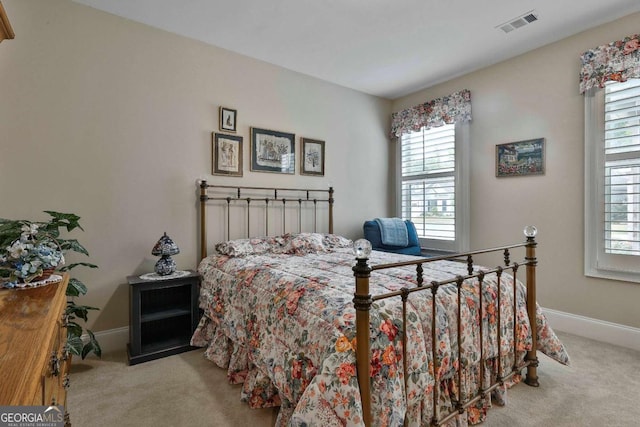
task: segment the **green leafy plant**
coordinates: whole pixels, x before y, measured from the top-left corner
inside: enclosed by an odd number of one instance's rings
[[[56,240],[45,230],[41,229],[38,224],[24,224],[21,228],[21,232],[20,237],[7,246],[4,254],[0,256],[1,268],[5,271],[9,271],[9,278],[12,283],[29,283],[34,280],[39,280],[64,264],[64,255]]]
[[[32,280],[42,273],[43,267],[48,267],[47,261],[52,257],[47,252],[48,258],[39,257],[35,254],[40,246],[54,252],[58,250],[64,255],[70,251],[89,256],[88,251],[75,238],[66,238],[61,235],[61,231],[71,232],[76,229],[84,230],[79,223],[80,217],[74,214],[51,211],[43,211],[50,216],[50,220],[43,222],[19,220],[0,219],[0,285],[3,281],[5,287],[14,287],[17,280],[28,281]],[[74,298],[87,294],[87,288],[85,284],[75,277],[71,277],[66,290],[67,300],[66,314],[67,324],[67,348],[71,354],[79,355],[84,359],[88,354],[92,353],[101,358],[101,348],[92,330],[86,330],[88,338],[85,342],[82,338],[84,327],[77,321],[81,319],[87,323],[89,310],[100,310],[95,307],[77,304]],[[86,262],[77,262],[59,268],[60,272],[70,271],[78,267],[98,268],[94,264]],[[60,267],[57,263],[53,267]],[[53,258],[58,259],[54,254]]]

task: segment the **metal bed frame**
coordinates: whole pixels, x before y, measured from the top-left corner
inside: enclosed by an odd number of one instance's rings
[[[353,270],[356,280],[354,303],[356,311],[356,328],[357,344],[356,351],[357,367],[367,367],[356,371],[362,400],[364,422],[367,427],[372,424],[371,399],[371,382],[369,377],[370,353],[370,343],[369,312],[373,303],[383,299],[398,297],[402,298],[403,354],[404,371],[407,372],[406,341],[406,324],[407,302],[410,295],[416,292],[432,292],[431,305],[432,314],[431,325],[431,342],[436,343],[436,313],[435,304],[437,291],[444,285],[456,284],[458,295],[458,316],[457,320],[458,360],[462,360],[460,338],[462,334],[460,302],[463,282],[468,279],[476,279],[481,289],[485,275],[495,273],[498,278],[497,306],[501,307],[501,280],[504,272],[511,271],[513,276],[513,294],[514,313],[516,302],[516,283],[517,273],[520,266],[526,266],[527,313],[531,327],[532,346],[523,363],[517,364],[516,358],[508,374],[498,377],[490,384],[480,384],[478,392],[474,397],[463,400],[459,395],[451,412],[444,414],[438,414],[438,386],[434,387],[433,400],[434,413],[430,423],[433,427],[442,425],[481,399],[488,397],[490,392],[497,388],[523,369],[527,369],[525,383],[535,387],[539,386],[537,371],[536,296],[536,270],[537,260],[535,254],[536,244],[534,232],[526,236],[526,242],[507,246],[443,256],[434,257],[421,260],[370,266],[366,257],[358,258]],[[402,266],[415,266],[417,286],[383,294],[372,297],[369,292],[369,285],[373,272]],[[467,261],[467,275],[454,277],[448,280],[423,283],[423,265],[442,260]],[[504,265],[490,270],[474,270],[473,256],[500,252],[503,254]],[[484,378],[483,354],[484,342],[482,327],[482,292],[479,291],[480,316],[478,320],[480,333],[480,379]],[[514,263],[510,261],[511,250],[525,247],[525,259],[520,263]],[[458,393],[462,391],[462,367],[458,367],[456,380]],[[497,373],[502,372],[502,355],[498,344]],[[501,327],[500,309],[497,310],[498,333],[497,340],[501,342]],[[436,349],[433,345],[431,358],[435,362],[434,373],[438,371]],[[514,355],[519,344],[514,332]],[[435,384],[439,384],[439,379],[435,377]],[[405,374],[405,389],[408,376]],[[516,321],[514,316],[514,331]]]
[[[252,208],[258,206],[262,207],[266,229],[265,235],[269,235],[269,212],[277,203],[282,205],[282,231],[286,230],[286,204],[297,204],[298,216],[298,232],[302,232],[302,216],[304,207],[312,207],[314,219],[313,232],[318,230],[317,221],[318,205],[328,203],[328,233],[333,233],[333,218],[334,190],[331,186],[327,189],[305,189],[244,186],[214,185],[204,180],[199,183],[200,191],[200,239],[201,259],[207,256],[206,227],[206,208],[209,201],[217,201],[226,204],[227,239],[230,239],[231,231],[231,204],[237,204],[246,205],[246,238],[251,237],[250,222]],[[253,192],[263,193],[253,198],[248,193]]]
[[[499,286],[504,272],[512,272],[514,283],[514,310],[516,302],[515,294],[516,288],[515,283],[519,267],[526,266],[527,313],[531,327],[532,349],[527,353],[523,363],[519,364],[515,361],[508,374],[497,378],[490,384],[480,384],[478,392],[474,397],[464,400],[459,397],[450,413],[438,414],[438,387],[434,388],[433,403],[434,413],[430,423],[433,427],[442,425],[482,398],[487,398],[489,393],[516,374],[527,368],[525,383],[535,387],[539,386],[537,373],[536,296],[536,254],[535,227],[527,227],[526,242],[488,249],[396,263],[370,266],[366,257],[358,258],[353,268],[355,279],[354,305],[356,312],[356,368],[362,403],[364,423],[367,427],[372,425],[370,362],[370,341],[369,312],[374,301],[390,298],[401,298],[403,317],[405,317],[408,298],[415,292],[431,292],[432,316],[431,340],[435,343],[436,325],[435,297],[439,289],[445,285],[455,284],[458,292],[458,307],[461,300],[460,295],[463,282],[468,279],[476,279],[480,288],[486,274],[497,274]],[[282,204],[282,229],[286,228],[286,203],[298,205],[298,232],[301,232],[303,206],[311,205],[314,217],[314,233],[317,228],[317,210],[319,204],[328,203],[328,232],[333,233],[333,217],[334,191],[332,187],[326,190],[218,185],[209,184],[203,180],[200,184],[200,234],[201,258],[207,257],[206,226],[206,206],[211,201],[217,201],[226,207],[227,238],[230,234],[230,208],[232,204],[246,205],[247,237],[251,237],[250,226],[251,207],[262,205],[268,235],[269,213],[271,206]],[[369,290],[370,280],[375,280],[375,272],[402,266],[415,266],[417,286],[372,297]],[[444,259],[467,262],[467,275],[454,277],[440,282],[423,283],[423,265]],[[490,270],[474,270],[473,256],[502,252],[503,265]],[[521,263],[510,262],[511,250],[524,247],[525,257]],[[480,316],[481,361],[485,361],[482,354],[484,344],[481,324],[482,310]],[[461,394],[462,370],[458,367],[457,388]],[[458,309],[458,341],[461,334],[460,309]],[[498,354],[498,372],[501,372],[502,355]],[[403,339],[406,339],[406,321],[403,319]],[[250,197],[250,192],[259,192],[262,196]],[[458,345],[458,360],[461,360],[461,345]],[[431,357],[436,361],[435,348],[433,348]],[[406,354],[403,355],[404,368],[406,373]],[[482,307],[482,292],[479,291],[480,307]],[[518,343],[514,333],[514,352]],[[498,310],[498,325],[502,321]],[[500,327],[498,327],[498,342],[500,342]],[[481,362],[481,378],[483,378],[483,366]],[[500,291],[497,302],[500,307]],[[406,341],[402,343],[406,353]],[[435,377],[435,385],[440,380]]]

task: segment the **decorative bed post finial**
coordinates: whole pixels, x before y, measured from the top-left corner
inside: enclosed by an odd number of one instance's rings
[[[527,241],[532,241],[534,240],[536,235],[537,235],[537,229],[534,225],[529,225],[524,228],[523,232],[527,238]]]

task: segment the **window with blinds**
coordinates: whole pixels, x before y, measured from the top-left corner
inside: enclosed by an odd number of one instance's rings
[[[401,139],[401,209],[403,218],[412,220],[416,227],[419,237],[432,240],[452,241],[456,240],[456,159],[455,124],[404,134]]]
[[[604,160],[604,253],[640,256],[640,79],[631,79],[626,82],[607,84],[605,88]]]

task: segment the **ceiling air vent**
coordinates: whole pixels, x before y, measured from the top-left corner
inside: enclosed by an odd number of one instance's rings
[[[528,24],[538,20],[537,14],[532,10],[518,17],[513,18],[506,22],[495,27],[497,29],[501,29],[504,33],[508,33],[514,30],[522,27]]]

